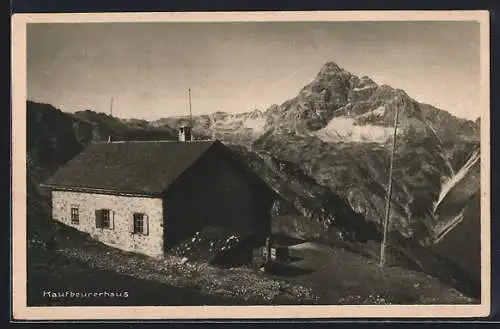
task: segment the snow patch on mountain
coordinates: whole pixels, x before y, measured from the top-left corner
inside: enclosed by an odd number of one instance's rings
[[[434,207],[435,213],[441,205],[444,199],[449,196],[454,189],[460,192],[468,192],[466,193],[455,193],[458,195],[453,198],[455,202],[456,201],[461,199],[468,200],[479,188],[479,180],[475,179],[470,179],[470,175],[471,176],[477,172],[473,170],[478,168],[480,159],[480,150],[475,150],[467,161],[461,169],[452,177],[447,180],[443,185],[438,199]],[[465,188],[460,185],[461,183]]]
[[[390,139],[393,133],[393,128],[373,125],[355,125],[355,118],[335,117],[326,126],[313,134],[324,142],[356,142],[385,143]]]
[[[438,243],[464,219],[464,214],[467,208],[469,202],[475,195],[479,193],[480,187],[480,150],[475,150],[467,161],[454,176],[450,177],[442,186],[440,194],[434,205],[434,215],[439,218],[439,222],[434,229],[436,236],[434,243]]]
[[[361,87],[356,87],[351,90],[355,91],[360,91],[369,89],[373,89],[377,87],[376,85],[369,85]]]

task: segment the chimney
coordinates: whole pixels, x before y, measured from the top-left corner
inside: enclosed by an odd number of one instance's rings
[[[192,138],[192,127],[189,125],[183,125],[179,128],[178,133],[178,140],[181,142],[190,141],[194,140]]]

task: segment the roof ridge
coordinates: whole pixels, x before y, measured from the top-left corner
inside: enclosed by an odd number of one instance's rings
[[[212,142],[216,142],[217,140],[208,139],[206,140],[196,140],[188,141],[168,140],[135,140],[115,141],[93,141],[90,143],[95,144],[115,144],[136,143],[191,143]]]

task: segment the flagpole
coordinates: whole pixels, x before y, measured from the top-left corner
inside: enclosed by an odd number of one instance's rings
[[[110,102],[110,115],[112,118],[113,114],[113,97],[111,97]],[[112,142],[111,141],[111,135],[108,135],[108,143]]]
[[[389,224],[392,189],[393,169],[394,158],[395,154],[396,142],[397,131],[398,119],[399,106],[396,104],[394,123],[394,131],[392,147],[391,155],[390,159],[389,178],[388,186],[387,190],[386,209],[384,222],[383,229],[383,238],[381,246],[380,255],[380,266],[384,266],[386,261],[386,249],[387,239]]]

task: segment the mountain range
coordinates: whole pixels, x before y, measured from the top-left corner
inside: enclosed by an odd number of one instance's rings
[[[426,267],[423,260],[414,255],[414,251],[434,245],[439,237],[442,248],[434,248],[447,260],[457,255],[443,238],[443,232],[459,222],[479,223],[478,188],[478,159],[480,122],[457,118],[447,112],[415,100],[402,90],[378,84],[368,77],[359,77],[330,62],[321,67],[317,75],[292,98],[279,105],[273,105],[266,109],[234,114],[220,112],[192,117],[194,137],[198,139],[219,139],[235,151],[235,155],[255,171],[280,194],[282,200],[277,204],[275,230],[300,238],[325,240],[330,242],[347,241],[379,241],[383,217],[396,109],[398,113],[389,242],[396,250],[403,250],[414,266]],[[37,189],[37,184],[93,141],[107,140],[176,139],[176,127],[190,120],[186,117],[167,117],[152,121],[118,118],[90,110],[66,113],[49,105],[28,101],[28,192],[32,200],[41,200],[44,192]],[[472,252],[468,257],[472,260],[451,261],[451,267],[457,266],[468,277],[479,278],[478,258],[479,225],[475,225],[468,241],[463,241]],[[457,175],[475,184],[471,194],[461,199],[460,208],[446,212],[447,190],[462,196],[460,189],[452,187],[458,182]]]
[[[195,116],[192,120],[194,133],[199,138],[217,138],[229,144],[239,145],[259,154],[268,154],[277,159],[295,164],[301,171],[346,200],[351,208],[368,219],[380,224],[384,214],[386,186],[388,180],[389,154],[393,133],[395,110],[399,110],[394,177],[394,193],[392,221],[394,229],[406,237],[415,237],[425,242],[433,235],[433,228],[452,219],[434,217],[431,204],[439,199],[442,184],[453,176],[479,147],[479,119],[475,122],[455,117],[447,112],[414,100],[402,90],[385,85],[379,85],[366,76],[359,77],[341,68],[335,63],[329,62],[322,67],[316,77],[299,91],[297,96],[279,105],[274,105],[264,111],[257,110],[236,114],[217,112],[210,115]],[[151,122],[142,122],[142,127],[171,129],[187,122],[187,117],[161,118]],[[129,125],[135,121],[125,120]]]

